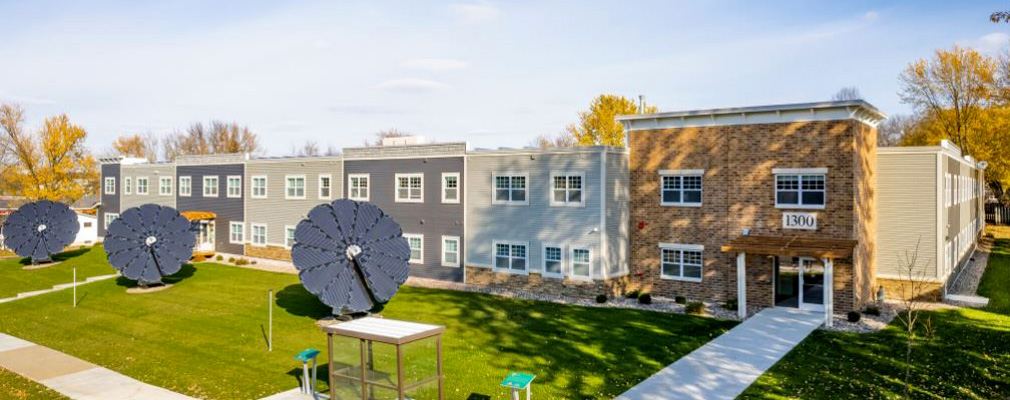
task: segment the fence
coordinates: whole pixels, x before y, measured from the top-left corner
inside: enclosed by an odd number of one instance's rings
[[[985,219],[987,223],[991,224],[1006,225],[1010,225],[1010,206],[997,203],[990,203],[985,205]]]

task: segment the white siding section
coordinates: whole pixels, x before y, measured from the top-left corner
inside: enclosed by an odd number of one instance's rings
[[[271,245],[283,246],[285,242],[285,226],[296,226],[308,213],[316,205],[329,202],[340,197],[343,192],[342,184],[343,164],[340,158],[334,157],[317,158],[265,159],[247,161],[243,182],[245,198],[245,225],[247,230],[251,229],[252,224],[267,224],[267,243]],[[305,175],[305,199],[285,199],[285,175]],[[267,175],[267,198],[252,198],[252,176]],[[331,200],[318,199],[319,188],[319,175],[331,175]],[[251,232],[247,231],[245,237],[251,241]]]
[[[877,188],[878,216],[877,249],[876,256],[877,274],[883,277],[896,278],[901,276],[902,266],[905,262],[906,254],[915,251],[918,242],[918,266],[925,268],[926,278],[937,279],[937,211],[943,195],[936,186],[937,158],[936,153],[906,154],[894,154],[882,152],[878,154],[878,175]]]
[[[121,198],[120,213],[130,208],[150,203],[177,208],[176,200],[177,190],[176,168],[174,164],[127,164],[121,166],[120,188]],[[160,177],[173,177],[172,195],[166,196],[159,195]],[[146,177],[148,181],[148,191],[146,195],[137,194],[137,177]],[[126,194],[122,186],[127,178],[130,178],[132,189],[130,194]]]

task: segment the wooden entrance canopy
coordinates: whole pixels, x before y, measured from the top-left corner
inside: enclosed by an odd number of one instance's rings
[[[206,220],[213,220],[216,218],[216,214],[214,212],[198,211],[185,211],[180,213],[184,217],[191,221]]]
[[[736,238],[721,247],[721,251],[726,252],[761,254],[784,256],[843,259],[851,258],[854,248],[858,244],[857,240],[825,238],[774,236],[743,235]]]

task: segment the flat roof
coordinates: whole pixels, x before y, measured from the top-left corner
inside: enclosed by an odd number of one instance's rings
[[[864,100],[846,100],[840,101],[813,102],[740,107],[676,111],[647,114],[627,115],[616,116],[616,119],[621,122],[630,130],[659,129],[676,127],[732,125],[764,123],[777,123],[822,120],[855,119],[873,126],[886,118],[886,114]]]
[[[322,329],[326,332],[332,334],[392,344],[404,344],[440,334],[446,330],[444,326],[426,324],[374,317],[363,318],[327,326]]]

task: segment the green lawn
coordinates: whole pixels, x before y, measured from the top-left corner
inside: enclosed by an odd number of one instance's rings
[[[69,400],[69,398],[49,389],[42,385],[0,367],[0,399],[7,400]]]
[[[79,289],[82,299],[75,310],[61,295],[49,294],[0,305],[0,331],[49,346],[152,384],[197,397],[213,399],[254,399],[296,387],[300,366],[291,356],[307,346],[325,350],[325,336],[313,323],[329,310],[301,287],[296,276],[243,269],[207,263],[184,269],[174,287],[164,291],[139,295],[125,293],[125,279],[92,283]],[[734,322],[691,316],[629,310],[578,307],[460,292],[405,287],[382,312],[386,317],[445,325],[446,399],[465,399],[476,393],[504,399],[506,393],[496,385],[511,370],[536,373],[536,399],[610,399],[733,326]],[[273,353],[267,353],[264,336],[267,312],[267,289],[277,289]]]
[[[53,260],[60,263],[52,266],[30,270],[22,269],[29,264],[28,259],[14,258],[0,259],[0,298],[13,297],[22,292],[46,289],[58,284],[71,283],[73,279],[73,268],[77,267],[78,280],[83,281],[86,277],[112,274],[116,272],[106,261],[106,255],[101,245],[64,252],[53,256]]]
[[[918,399],[1001,399],[1010,397],[1010,239],[998,239],[978,293],[991,299],[991,305],[983,310],[963,309],[928,312],[921,316],[930,320],[935,329],[932,337],[923,338],[913,350],[912,397]],[[741,398],[800,399],[875,399],[896,398],[903,395],[905,336],[897,319],[883,331],[871,334],[857,334],[816,331],[749,388]]]

